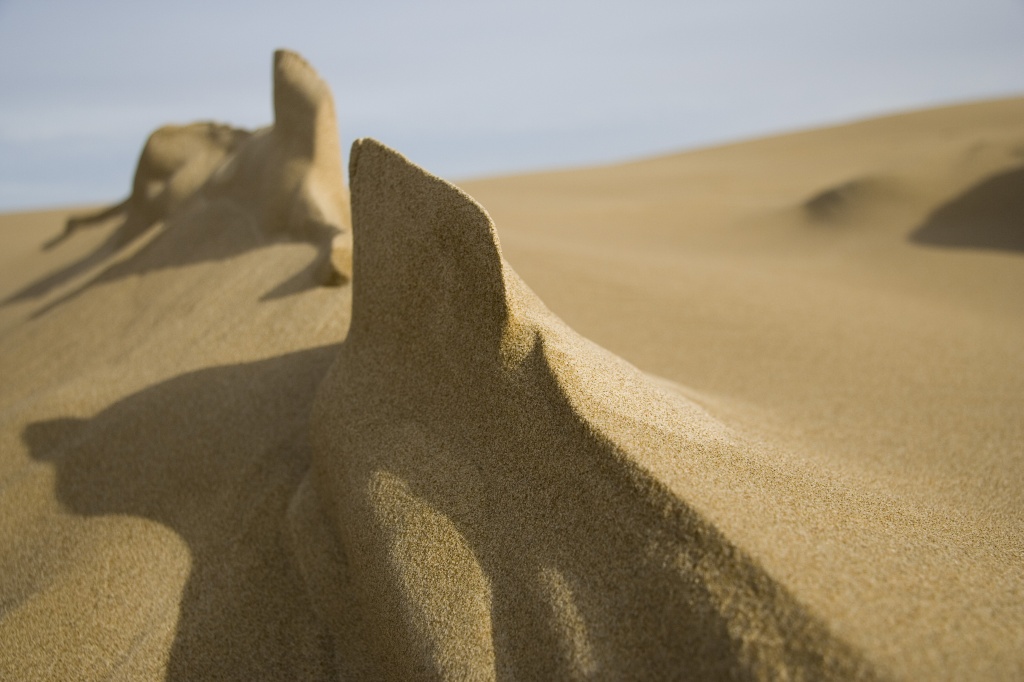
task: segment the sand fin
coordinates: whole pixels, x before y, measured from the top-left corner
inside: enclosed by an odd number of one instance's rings
[[[493,224],[485,210],[464,192],[408,161],[404,156],[369,138],[355,141],[350,156],[353,229],[359,232],[353,256],[354,288],[351,339],[372,337],[374,344],[428,345],[464,356],[482,353],[495,359],[508,314],[502,257]]]

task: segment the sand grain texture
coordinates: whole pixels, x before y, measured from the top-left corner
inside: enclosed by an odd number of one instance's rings
[[[336,535],[344,561],[333,576],[318,576],[317,594],[348,591],[338,609],[353,612],[338,634],[340,651],[365,650],[366,658],[351,662],[353,676],[374,678],[547,679],[650,677],[823,679],[870,677],[869,669],[685,501],[684,494],[700,470],[737,459],[725,433],[696,406],[661,391],[633,368],[573,333],[552,315],[503,261],[489,216],[469,197],[371,140],[356,142],[350,162],[357,241],[352,325],[339,357],[318,393],[313,420],[314,459],[310,486]]]
[[[129,243],[136,192],[122,211],[61,241],[68,210],[0,216],[0,642],[0,679],[1019,679],[1024,673],[1024,324],[1020,170],[1024,161],[1024,99],[951,107],[613,166],[461,183],[478,201],[373,140],[358,141],[351,155],[352,283],[321,287],[324,264],[347,252],[348,207],[329,92],[304,61],[283,53],[275,61],[275,126],[239,136],[197,166],[180,199],[158,199],[157,220]]]

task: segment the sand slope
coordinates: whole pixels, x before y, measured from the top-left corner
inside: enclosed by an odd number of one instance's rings
[[[1020,170],[1024,164],[1024,100],[1011,100],[928,111],[612,167],[465,183],[500,225],[505,256],[548,305],[575,329],[653,374],[668,378],[735,430],[773,451],[762,461],[777,473],[815,472],[756,505],[711,498],[718,524],[817,612],[827,614],[831,628],[899,676],[911,678],[1015,677],[1021,675],[1021,594],[1024,424],[1019,407],[1024,388],[1024,263],[1013,241],[1022,229]],[[937,225],[957,234],[956,244],[929,237]],[[813,206],[832,203],[824,215]]]
[[[254,186],[157,223],[152,235],[48,288],[24,292],[92,252],[124,225],[115,221],[41,250],[62,232],[66,211],[1,217],[0,347],[0,679],[260,679],[563,677],[1013,679],[1024,673],[1024,460],[1024,313],[1019,238],[1024,99],[930,111],[610,167],[463,183],[482,205],[372,140],[357,144],[351,162],[355,286],[318,287],[310,262],[324,262],[321,242],[268,240],[287,218],[252,231],[236,215],[268,215]]]
[[[352,326],[337,361],[319,390],[313,418],[314,463],[309,484],[338,542],[339,567],[325,575],[310,571],[317,605],[332,601],[340,650],[366,652],[349,663],[356,678],[542,679],[652,677],[850,678],[870,675],[864,665],[686,502],[686,493],[707,470],[744,458],[720,427],[689,402],[662,392],[630,366],[578,336],[550,314],[501,258],[493,226],[484,211],[467,196],[371,140],[356,142],[350,162],[357,241]],[[313,533],[298,528],[296,545],[316,548]]]
[[[275,126],[255,133],[181,201],[144,206],[162,211],[153,225],[140,223],[135,205],[113,221],[77,233],[47,251],[41,248],[63,233],[65,212],[13,217],[1,227],[13,262],[1,314],[0,471],[0,609],[0,679],[333,679],[334,653],[309,603],[283,530],[288,502],[308,466],[308,406],[347,329],[349,287],[317,287],[320,265],[331,255],[331,241],[307,237],[348,227],[348,213],[329,91],[297,56],[279,52],[275,60]],[[141,224],[148,231],[129,244],[122,238]],[[318,183],[334,182],[321,196]],[[296,114],[308,121],[294,130]]]

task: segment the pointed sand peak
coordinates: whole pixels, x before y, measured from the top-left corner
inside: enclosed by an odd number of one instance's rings
[[[305,142],[309,154],[313,155],[318,138],[329,132],[335,132],[330,141],[337,147],[337,136],[335,130],[335,108],[329,88],[316,71],[303,57],[292,51],[280,49],[274,52],[273,82],[274,130],[291,138]]]
[[[311,415],[312,460],[308,486],[292,507],[318,510],[292,521],[297,546],[312,548],[302,560],[310,591],[334,631],[353,676],[379,678],[495,679],[507,674],[526,679],[572,679],[592,676],[596,660],[606,678],[666,678],[683,670],[696,679],[868,679],[857,653],[836,638],[702,513],[708,492],[729,465],[744,483],[738,452],[719,425],[694,405],[658,389],[631,365],[579,336],[553,315],[504,261],[488,214],[471,197],[372,139],[355,142],[350,157],[354,246],[353,308],[349,336],[319,390]],[[333,606],[320,595],[341,595]]]
[[[433,354],[454,354],[486,363],[497,359],[509,316],[503,262],[493,224],[485,210],[464,192],[407,160],[403,155],[368,137],[354,142],[350,156],[350,178],[354,232],[359,233],[353,258],[354,290],[351,340],[379,349],[383,347]]]

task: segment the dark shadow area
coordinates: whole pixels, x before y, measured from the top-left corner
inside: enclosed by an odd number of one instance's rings
[[[933,211],[924,222],[909,235],[909,240],[914,243],[931,246],[1024,252],[1024,167],[1018,167],[1009,171],[990,177]]]
[[[204,369],[162,382],[119,401],[91,419],[61,419],[30,424],[22,435],[33,457],[55,467],[58,499],[70,511],[85,516],[121,514],[151,519],[173,530],[188,544],[193,568],[181,598],[177,633],[169,658],[168,680],[225,679],[335,679],[336,673],[330,640],[314,617],[305,587],[289,556],[285,523],[287,506],[309,464],[308,420],[315,389],[337,353],[337,346],[327,346],[257,362]],[[125,573],[147,567],[124,566]],[[124,599],[147,597],[127,594]]]
[[[156,228],[162,230],[148,244],[129,258],[111,265],[91,279],[33,313],[32,317],[37,317],[80,295],[93,286],[159,270],[230,259],[255,249],[268,247],[281,240],[265,237],[246,212],[230,199],[199,202],[164,222],[129,214],[109,238],[90,253],[17,291],[0,304],[7,305],[43,296],[74,278],[111,259],[138,239]],[[323,226],[324,235],[309,242],[317,248],[317,254],[308,266],[268,290],[261,301],[295,294],[324,285],[336,286],[348,281],[333,270],[331,263],[332,251],[328,226]]]
[[[467,371],[461,382],[403,380],[408,377],[359,377],[353,368],[340,393],[320,393],[356,431],[337,441],[332,480],[346,479],[347,491],[334,491],[348,518],[367,525],[372,545],[355,550],[359,556],[375,556],[372,566],[348,566],[357,581],[378,582],[378,589],[361,595],[385,637],[375,654],[387,678],[409,677],[409,670],[389,662],[408,655],[407,647],[422,633],[410,631],[401,595],[409,593],[391,572],[387,536],[404,530],[373,525],[376,517],[394,518],[391,508],[374,511],[364,492],[378,488],[381,474],[400,483],[413,497],[453,523],[485,575],[491,592],[490,619],[498,680],[574,679],[581,667],[596,679],[763,680],[795,671],[811,679],[875,679],[880,676],[859,653],[832,635],[826,626],[688,505],[623,456],[617,444],[605,439],[568,401],[539,344],[517,373],[519,378]],[[574,640],[566,641],[566,606],[582,625]],[[402,540],[412,546],[423,539]]]
[[[329,248],[318,247],[318,253],[305,267],[261,295],[259,299],[262,302],[296,295],[319,286],[342,286],[349,282],[348,278],[341,275],[332,266],[332,254]]]
[[[0,303],[6,305],[44,296],[52,290],[108,260],[150,230],[156,223],[156,219],[150,220],[142,217],[129,215],[123,219],[121,223],[106,240],[90,253],[71,263],[62,267],[19,290]],[[66,231],[43,245],[43,250],[51,250],[68,237],[70,233]],[[113,219],[120,211],[104,216],[103,220]],[[112,208],[120,208],[124,204],[120,204]]]
[[[867,175],[849,180],[824,189],[804,201],[801,205],[803,216],[813,224],[826,227],[852,224],[878,207],[887,203],[900,200],[901,194],[899,183],[886,176]]]
[[[456,425],[435,430],[419,409],[432,399],[418,395],[406,414],[387,414],[387,422],[422,424],[417,435],[429,454],[428,461],[388,456],[390,450],[406,454],[416,441],[383,444],[376,467],[403,482],[413,494],[452,521],[467,542],[488,579],[492,595],[491,620],[498,680],[573,679],[572,658],[589,658],[585,667],[600,679],[624,679],[657,671],[677,670],[677,679],[702,680],[750,679],[756,676],[740,652],[741,641],[730,635],[728,618],[697,573],[691,581],[680,581],[680,573],[692,571],[705,550],[695,539],[700,532],[710,532],[689,509],[667,495],[651,504],[656,481],[638,481],[616,455],[615,446],[599,438],[565,400],[557,381],[548,371],[538,343],[523,373],[533,380],[510,391],[495,391],[495,386],[463,386],[442,398],[450,413],[460,415]],[[584,624],[573,653],[554,607],[558,599],[571,606]],[[541,576],[543,571],[560,577],[565,592],[553,595]],[[690,550],[670,558],[660,551],[666,545]]]
[[[866,200],[871,188],[869,181],[862,179],[855,179],[824,190],[807,199],[802,205],[805,214],[814,221],[821,222],[827,222],[839,220],[847,217],[850,212],[856,209],[858,204]]]

